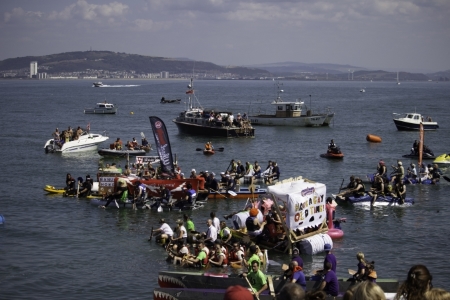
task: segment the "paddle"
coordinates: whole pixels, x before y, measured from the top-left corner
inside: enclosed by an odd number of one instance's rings
[[[247,277],[248,276],[243,276],[246,280],[247,283],[251,290],[253,295],[255,296],[257,300],[260,300],[258,295],[254,292],[254,290],[249,281]]]
[[[77,193],[76,198],[79,198],[79,189],[80,183],[77,179]]]
[[[350,269],[348,269],[348,273],[351,275],[353,275],[357,273],[357,271]]]
[[[232,196],[237,196],[237,193],[231,190],[229,190],[226,192]]]
[[[226,196],[222,194],[218,191],[213,189],[211,189],[211,190],[225,198],[228,198]]]
[[[450,178],[447,176],[443,176],[443,177],[446,181],[450,182]]]
[[[151,234],[148,240],[149,241],[151,241],[153,236],[153,225],[151,229]]]
[[[343,182],[344,184],[344,179],[343,179],[339,189],[338,193],[342,190]]]

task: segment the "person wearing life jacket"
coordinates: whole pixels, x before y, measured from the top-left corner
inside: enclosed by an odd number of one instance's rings
[[[359,178],[355,178],[356,183],[357,183],[355,188],[352,191],[354,197],[360,197],[364,195],[365,193],[365,189],[364,184],[363,184],[361,179]]]
[[[221,267],[226,267],[228,264],[228,259],[225,253],[223,253],[221,244],[220,243],[216,243],[218,244],[215,244],[215,250],[214,257],[209,260],[209,262],[213,265]]]
[[[222,221],[221,223],[220,221],[220,227],[219,236],[223,243],[228,243],[231,239],[232,237],[230,229],[227,227],[226,222]]]
[[[259,210],[256,208],[252,208],[249,213],[249,217],[246,219],[245,223],[247,231],[248,234],[252,236],[256,236],[262,233],[262,224],[260,224],[258,219],[257,217]]]
[[[397,167],[393,166],[391,167],[393,167],[395,171],[393,176],[392,177],[391,182],[393,182],[397,183],[401,181],[403,181],[405,175],[405,171],[403,165],[401,161],[398,161],[397,163]]]
[[[205,267],[208,263],[208,256],[204,249],[204,244],[203,242],[199,242],[197,246],[198,252],[197,256],[195,257],[191,257],[187,259],[187,263],[194,266],[199,267]]]
[[[234,242],[236,243],[233,243],[233,247],[229,254],[229,262],[238,263],[242,263],[242,261],[245,255],[243,248],[242,249],[238,242]]]

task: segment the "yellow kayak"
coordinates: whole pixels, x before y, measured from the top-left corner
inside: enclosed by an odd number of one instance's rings
[[[443,154],[435,158],[435,161],[434,159],[433,163],[440,164],[450,164],[450,154]]]
[[[56,188],[53,186],[47,185],[44,187],[44,191],[48,192],[49,193],[54,193],[58,194],[61,193],[61,194],[65,192],[64,188]]]

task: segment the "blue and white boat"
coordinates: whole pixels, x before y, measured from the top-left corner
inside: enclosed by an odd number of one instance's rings
[[[433,121],[429,118],[425,119],[420,114],[416,113],[407,113],[402,115],[400,114],[394,113],[395,116],[393,120],[396,126],[399,131],[416,131],[420,130],[420,125],[422,122],[424,130],[435,130],[439,128],[438,123]]]

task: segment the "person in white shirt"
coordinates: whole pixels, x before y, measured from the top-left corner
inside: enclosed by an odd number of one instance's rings
[[[217,231],[211,219],[208,219],[207,224],[208,225],[208,229],[206,233],[204,235],[206,236],[205,243],[206,244],[213,245],[215,240],[217,239]]]
[[[214,226],[216,228],[216,232],[219,232],[220,230],[220,220],[216,217],[215,212],[211,212],[210,215],[211,218]]]
[[[153,234],[154,233],[158,233],[156,240],[159,241],[163,240],[167,242],[168,242],[172,239],[173,233],[173,231],[170,226],[166,223],[164,219],[160,219],[159,223],[161,224],[161,227],[152,231],[152,236]]]

